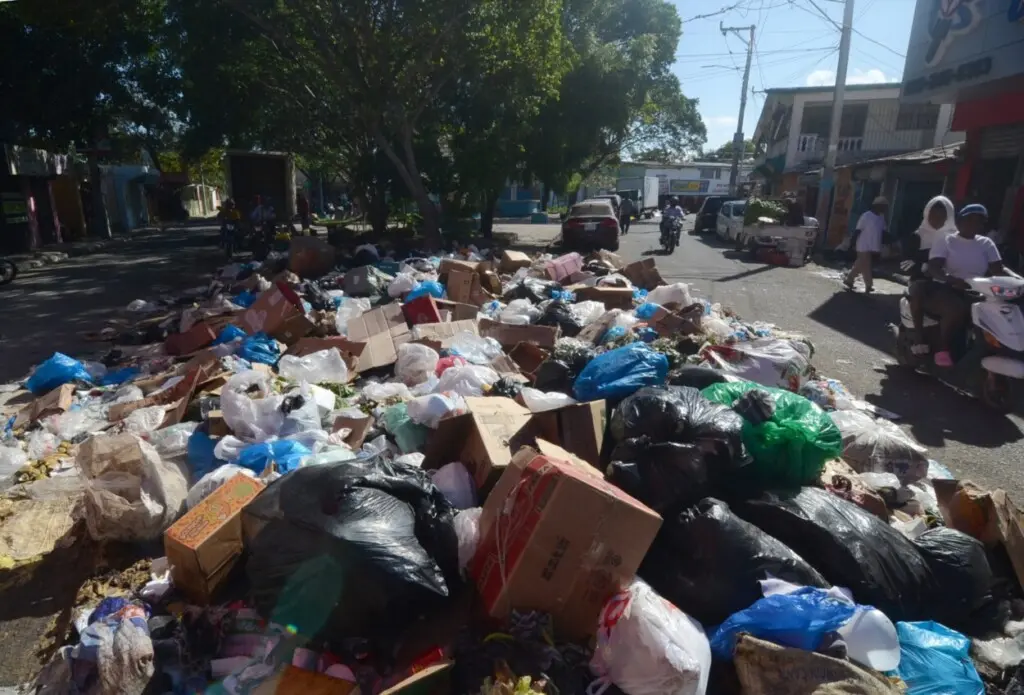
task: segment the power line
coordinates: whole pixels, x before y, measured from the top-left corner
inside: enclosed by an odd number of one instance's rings
[[[864,34],[855,28],[851,30],[859,36],[872,43],[892,53],[901,58],[906,58],[906,55],[901,53],[882,43]]]
[[[828,50],[834,47],[834,45],[824,46],[788,49],[779,49],[760,52],[764,55],[791,54],[802,53],[809,53],[824,50]],[[730,49],[729,52],[719,53],[681,54],[676,56],[677,61],[690,58],[703,60],[710,58],[725,58],[735,54]]]

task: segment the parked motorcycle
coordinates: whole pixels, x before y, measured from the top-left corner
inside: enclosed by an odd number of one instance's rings
[[[678,244],[682,232],[683,222],[681,218],[677,217],[663,217],[660,227],[660,243],[666,254],[671,255]]]
[[[938,318],[925,315],[924,335],[918,336],[913,324],[909,296],[905,293],[900,302],[900,324],[896,328],[896,357],[899,364],[932,374],[955,388],[972,392],[988,407],[1000,413],[1009,413],[1016,407],[1024,378],[1024,313],[1020,310],[1024,303],[1024,277],[980,277],[969,281],[971,290],[966,293],[971,301],[971,324],[952,351],[955,363],[951,369],[943,369],[934,365],[933,356],[938,349]],[[931,349],[928,354],[915,354],[911,348],[916,344],[927,344]]]
[[[4,259],[0,259],[0,286],[6,285],[12,282],[16,277],[18,273],[18,267],[14,262]]]

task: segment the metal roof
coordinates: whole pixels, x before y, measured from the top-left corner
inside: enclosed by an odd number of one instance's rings
[[[960,148],[964,143],[958,142],[949,145],[867,159],[860,160],[837,166],[837,168],[856,168],[881,164],[934,164],[955,159]]]

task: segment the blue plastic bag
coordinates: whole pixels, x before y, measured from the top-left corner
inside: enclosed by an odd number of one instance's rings
[[[141,373],[140,369],[136,367],[126,367],[112,371],[108,371],[101,381],[101,385],[106,386],[119,385],[131,380]]]
[[[243,340],[237,354],[237,356],[250,362],[262,363],[272,365],[278,361],[279,355],[279,350],[276,342],[264,333],[260,332]]]
[[[896,673],[908,686],[907,695],[984,695],[985,687],[969,655],[970,639],[959,633],[933,621],[896,623],[901,655],[899,666]]]
[[[644,303],[635,309],[635,316],[639,319],[645,320],[653,317],[658,310],[662,308],[661,305],[653,303]]]
[[[214,451],[216,443],[206,432],[197,429],[190,435],[187,445],[187,461],[193,473],[193,479],[197,480],[211,471],[227,463],[215,457]]]
[[[834,631],[849,621],[857,610],[864,608],[829,596],[825,590],[811,587],[804,587],[788,594],[776,594],[760,599],[748,608],[732,615],[714,630],[710,640],[712,652],[716,659],[732,661],[737,636],[741,633],[749,633],[755,637],[786,646],[812,651],[818,648],[826,634]]]
[[[254,304],[258,296],[248,290],[243,291],[230,300],[235,304],[244,308],[249,308]]]
[[[438,281],[424,281],[406,295],[405,303],[411,301],[417,298],[428,294],[433,297],[439,299],[444,298],[445,294],[445,289]]]
[[[247,337],[247,333],[242,329],[229,323],[222,330],[215,341],[214,340],[213,345],[218,345],[234,341],[234,340]]]
[[[622,326],[613,326],[606,331],[600,339],[599,342],[602,344],[617,340],[625,336],[627,332],[626,328]]]
[[[284,473],[292,471],[300,466],[304,458],[312,455],[312,451],[304,445],[298,442],[289,440],[276,440],[268,442],[264,442],[252,445],[242,450],[236,464],[250,470],[259,475],[266,469],[267,465],[273,462],[279,472]]]
[[[64,384],[75,381],[92,382],[90,374],[82,363],[62,353],[57,352],[38,366],[26,383],[26,389],[37,395],[46,393]]]
[[[641,343],[632,343],[599,355],[589,362],[577,378],[574,387],[575,398],[581,401],[622,398],[630,395],[642,387],[664,383],[668,370],[668,360],[665,355],[658,353]]]

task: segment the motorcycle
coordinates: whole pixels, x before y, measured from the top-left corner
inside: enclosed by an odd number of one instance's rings
[[[4,259],[0,259],[0,286],[6,285],[12,282],[17,277],[18,271],[17,265],[12,261]]]
[[[223,222],[221,228],[221,245],[224,250],[227,259],[231,261],[236,246],[238,242],[239,230],[237,221],[232,220]]]
[[[1016,407],[1024,377],[1024,313],[1020,310],[1024,303],[1024,277],[980,277],[967,282],[971,288],[966,294],[971,301],[971,324],[951,351],[954,358],[954,366],[949,369],[937,368],[932,361],[938,345],[938,317],[925,315],[923,335],[918,335],[914,327],[908,293],[900,300],[900,323],[895,329],[897,362],[901,365],[932,374],[955,388],[973,393],[988,407],[1002,414],[1010,413]],[[911,348],[916,344],[926,344],[931,348],[928,354],[915,354]]]
[[[682,232],[683,222],[681,218],[677,217],[666,217],[662,219],[660,230],[660,243],[666,254],[672,254],[678,244]]]

